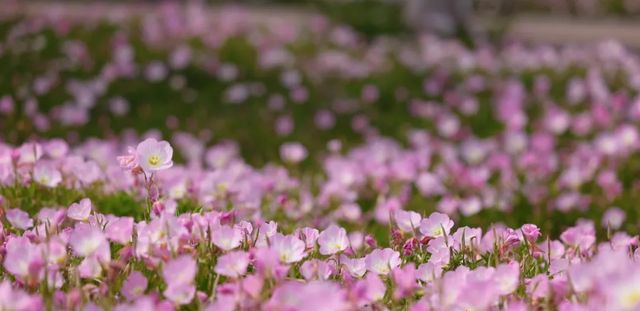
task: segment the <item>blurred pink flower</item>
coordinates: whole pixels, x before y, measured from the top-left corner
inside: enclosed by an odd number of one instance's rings
[[[218,227],[213,229],[211,233],[212,237],[211,238],[214,245],[225,251],[228,251],[239,247],[242,241],[243,237],[242,233],[239,229],[225,225]]]
[[[6,245],[6,254],[4,260],[4,265],[5,269],[17,278],[26,282],[30,280],[35,281],[39,280],[44,276],[42,274],[45,262],[42,256],[42,248],[37,245],[32,244],[27,238],[21,237],[9,239]]]
[[[195,287],[193,284],[197,271],[197,265],[195,260],[189,255],[182,255],[164,264],[162,271],[162,276],[167,287],[164,292],[165,297],[166,297],[175,303],[180,305],[189,303],[195,295]]]
[[[59,170],[55,167],[53,163],[46,161],[38,161],[34,167],[33,176],[34,180],[40,184],[47,187],[52,188],[56,187],[62,180],[62,176]]]
[[[305,251],[305,244],[299,239],[293,235],[287,235],[287,236],[277,233],[271,238],[271,247],[278,253],[280,260],[284,263],[288,264],[297,262],[301,260],[306,256]]]
[[[420,226],[420,231],[423,235],[431,237],[437,237],[445,235],[449,235],[450,231],[454,227],[454,222],[445,214],[434,212],[429,217],[422,220]]]
[[[71,204],[67,211],[67,217],[74,220],[79,221],[86,221],[88,220],[92,210],[92,201],[88,198],[83,198],[80,202]]]
[[[397,210],[395,213],[395,221],[399,229],[405,232],[409,232],[413,233],[416,230],[420,228],[420,224],[422,219],[418,213],[412,211]]]
[[[298,163],[302,161],[307,157],[308,153],[306,149],[302,144],[298,143],[286,143],[280,146],[280,155],[282,160],[286,162],[294,163]]]
[[[288,281],[275,289],[273,295],[265,305],[262,310],[269,311],[304,310],[311,311],[338,311],[351,309],[346,299],[346,292],[336,284],[328,281],[313,281],[305,284],[294,281]]]
[[[345,229],[334,225],[332,225],[320,233],[317,241],[320,246],[320,253],[323,255],[332,255],[339,252],[343,251],[349,246],[349,241]]]
[[[10,224],[15,227],[19,229],[26,230],[33,227],[33,221],[30,217],[28,213],[18,208],[10,209],[6,211],[6,217]]]
[[[148,282],[144,275],[138,271],[132,271],[122,285],[121,292],[127,300],[132,301],[138,298],[143,295],[147,288]]]
[[[103,232],[97,228],[87,224],[79,223],[71,233],[69,237],[69,243],[76,254],[83,257],[94,256],[104,262],[108,262],[110,259],[110,249],[109,244]]]
[[[399,266],[401,262],[400,253],[389,248],[383,249],[375,249],[369,254],[365,257],[365,263],[368,271],[378,274],[385,275],[389,273],[393,269]]]
[[[245,274],[249,263],[249,254],[245,252],[239,251],[233,251],[235,252],[230,252],[219,257],[218,257],[214,271],[219,274],[232,278],[237,278]]]

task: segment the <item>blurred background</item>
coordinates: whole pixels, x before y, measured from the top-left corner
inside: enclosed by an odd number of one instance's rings
[[[511,225],[529,222],[533,207],[560,206],[554,221],[571,224],[589,207],[595,220],[603,215],[602,206],[618,206],[638,220],[640,161],[625,149],[615,149],[613,140],[629,131],[616,126],[640,122],[640,66],[637,51],[640,46],[640,0],[434,0],[126,1],[30,1],[0,0],[0,141],[13,145],[55,137],[86,150],[97,163],[107,163],[104,142],[134,146],[141,136],[163,137],[176,146],[176,162],[198,166],[212,145],[222,160],[240,154],[249,165],[261,168],[273,163],[284,164],[281,146],[296,141],[305,147],[291,173],[312,181],[326,171],[345,171],[323,160],[340,153],[357,163],[369,157],[372,180],[388,172],[379,170],[383,161],[402,183],[413,178],[416,170],[407,164],[439,167],[440,173],[452,176],[446,188],[468,199],[472,216],[480,207],[476,195],[486,198],[487,213],[466,223],[472,225],[498,218],[495,211],[516,210],[508,220]],[[590,177],[589,182],[579,180],[585,148],[601,152],[609,170],[602,183],[622,189],[612,196]],[[418,210],[434,210],[439,201],[430,195],[410,197],[409,205]],[[533,221],[549,228],[546,209],[538,208]],[[392,184],[387,190],[395,195],[412,189]],[[367,187],[368,201],[359,203],[370,208],[377,202]],[[593,197],[591,202],[576,190],[579,186]],[[608,183],[614,171],[619,173],[619,183]],[[466,183],[473,177],[481,180],[480,186]],[[514,174],[505,174],[505,165],[514,168]],[[491,166],[491,175],[482,166]]]
[[[464,40],[478,39],[499,40],[509,35],[522,39],[546,40],[550,42],[591,41],[602,39],[619,39],[631,45],[638,46],[640,42],[636,33],[640,14],[640,1],[636,0],[418,0],[205,0],[183,1],[142,0],[84,1],[63,0],[49,1],[27,1],[5,0],[6,3],[13,3],[17,10],[34,14],[47,14],[53,12],[57,14],[83,16],[146,14],[161,5],[177,5],[200,4],[207,10],[216,12],[230,6],[240,7],[255,13],[258,18],[276,18],[294,21],[305,18],[313,14],[321,14],[336,22],[349,26],[360,33],[369,37],[384,35],[407,35],[419,32],[429,32],[444,36],[456,36]],[[98,5],[100,10],[90,9]]]
[[[4,40],[0,50],[0,93],[6,106],[15,105],[15,113],[5,115],[0,125],[4,139],[11,143],[20,143],[37,137],[61,137],[74,141],[92,137],[104,138],[132,130],[139,133],[153,129],[166,136],[178,131],[198,134],[206,142],[227,138],[238,141],[250,163],[261,164],[277,158],[277,146],[286,141],[297,140],[321,149],[332,137],[356,144],[367,139],[350,123],[367,122],[383,135],[402,139],[411,127],[427,128],[433,124],[409,109],[416,100],[442,100],[448,89],[430,95],[423,90],[430,79],[447,79],[454,66],[444,63],[437,69],[420,57],[427,58],[449,53],[453,62],[475,62],[492,58],[511,67],[508,57],[516,45],[547,58],[565,48],[605,44],[600,48],[613,55],[619,45],[635,51],[640,45],[640,0],[294,0],[164,1],[121,0],[109,1],[30,1],[0,0],[0,35]],[[461,118],[486,138],[500,128],[492,113],[494,94],[479,97],[481,113]],[[572,75],[583,75],[584,70],[550,74],[550,80],[563,86]],[[545,64],[529,64],[533,69],[523,81],[534,80],[538,73],[549,74]],[[240,113],[255,127],[249,130],[234,120]],[[304,127],[323,120],[332,125],[323,129]],[[555,96],[565,97],[561,90]]]

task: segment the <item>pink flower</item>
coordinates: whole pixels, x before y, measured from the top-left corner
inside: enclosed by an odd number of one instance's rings
[[[257,272],[263,276],[268,277],[273,277],[277,279],[280,279],[285,276],[289,269],[289,266],[281,264],[278,254],[275,250],[269,247],[261,247],[252,249],[254,258],[255,259],[254,263]]]
[[[45,223],[51,226],[56,226],[60,225],[65,218],[67,212],[63,209],[43,208],[37,213],[37,218],[41,223]]]
[[[386,275],[393,269],[399,266],[401,262],[400,253],[389,248],[383,249],[376,249],[369,254],[365,258],[365,263],[368,271],[378,274]]]
[[[43,276],[42,272],[45,264],[43,257],[43,249],[33,244],[26,238],[21,237],[16,238],[12,238],[7,242],[6,249],[6,254],[4,262],[4,268],[17,278],[24,281],[29,280],[38,280]]]
[[[30,295],[26,292],[13,286],[12,285],[9,280],[3,280],[0,284],[0,309],[5,310],[17,310],[21,311],[36,310],[44,310],[45,307],[41,296],[36,294]]]
[[[392,270],[392,275],[395,286],[394,298],[398,299],[410,295],[417,286],[416,279],[416,269],[414,263],[410,263],[401,268],[399,267]]]
[[[335,266],[334,261],[325,261],[317,259],[311,259],[304,262],[300,267],[300,272],[306,280],[312,280],[316,279],[321,280],[328,280],[335,271]]]
[[[429,197],[442,194],[446,192],[446,190],[444,186],[437,175],[425,172],[419,175],[416,181],[416,185],[420,193],[425,197]]]
[[[43,153],[41,144],[36,143],[26,143],[17,148],[18,162],[20,164],[30,164],[34,163],[41,158]]]
[[[587,251],[595,244],[596,240],[595,233],[595,229],[592,223],[584,223],[568,229],[563,232],[560,237],[563,242],[571,246],[577,247],[583,252]]]
[[[256,299],[260,296],[264,283],[264,279],[260,276],[256,274],[251,274],[242,279],[242,290],[246,293],[252,298]]]
[[[602,219],[602,223],[603,227],[608,228],[615,230],[619,229],[622,225],[626,217],[625,213],[621,208],[614,207],[607,209],[604,214]]]
[[[80,277],[90,279],[94,279],[100,277],[103,270],[101,265],[95,256],[90,256],[83,259],[83,260],[77,268],[79,273]]]
[[[47,187],[52,188],[56,187],[62,180],[62,176],[59,170],[55,168],[54,164],[50,162],[46,161],[38,161],[34,167],[33,176],[34,180],[38,183],[42,185]]]
[[[387,289],[385,285],[377,274],[368,274],[364,279],[356,282],[351,289],[350,297],[354,299],[359,307],[363,307],[367,305],[380,300],[384,298],[385,293]]]
[[[640,270],[636,267],[633,269],[626,269],[631,270],[626,273],[603,280],[608,286],[603,286],[608,302],[608,310],[638,310],[640,307]]]
[[[143,274],[137,271],[133,271],[124,282],[122,286],[121,292],[125,298],[127,298],[130,302],[142,296],[147,288],[148,282],[146,278],[145,278]]]
[[[68,208],[67,213],[67,217],[79,221],[88,221],[92,208],[92,201],[88,198],[84,198],[78,203],[74,203]]]
[[[531,242],[535,242],[539,237],[541,234],[540,230],[536,225],[532,224],[524,224],[520,229],[527,240]]]
[[[353,277],[360,278],[366,273],[366,267],[365,258],[349,258],[342,254],[339,261],[343,264],[346,269]]]
[[[249,263],[249,254],[245,252],[239,251],[234,251],[221,256],[217,260],[216,267],[215,265],[214,271],[219,274],[232,278],[237,278],[245,274]]]
[[[44,145],[44,150],[46,154],[48,154],[51,158],[55,159],[59,159],[63,157],[68,153],[69,149],[69,145],[64,140],[60,139],[53,139],[49,141]]]
[[[456,247],[460,247],[464,244],[467,247],[472,246],[476,246],[480,243],[482,236],[482,228],[470,228],[465,226],[460,228],[452,235],[452,239],[454,242]],[[519,237],[515,233],[511,236],[519,241]]]
[[[298,163],[304,160],[308,155],[306,148],[302,144],[298,143],[284,143],[280,148],[280,155],[282,160],[286,162]]]
[[[271,246],[278,254],[281,261],[288,264],[297,262],[301,260],[306,256],[305,251],[305,244],[299,239],[293,235],[285,236],[277,232],[272,238],[271,242]]]
[[[449,235],[451,229],[454,225],[453,221],[445,214],[436,212],[431,214],[428,218],[423,219],[420,225],[420,231],[423,235],[431,237],[437,237],[445,235]]]
[[[242,233],[239,229],[225,225],[216,228],[211,231],[212,236],[211,238],[214,245],[225,251],[228,251],[239,247],[242,241],[243,237]]]
[[[46,256],[46,261],[51,264],[56,265],[63,264],[67,257],[67,246],[65,242],[61,238],[57,237],[51,237],[46,246],[47,251],[44,255]]]
[[[502,264],[497,266],[493,275],[493,279],[496,285],[496,287],[500,295],[507,295],[513,293],[517,288],[519,284],[520,268],[517,262],[506,264]]]
[[[105,236],[98,228],[85,224],[78,224],[69,237],[69,243],[76,254],[83,257],[94,256],[105,262],[110,261],[110,248]]]
[[[431,262],[421,264],[418,268],[416,272],[416,278],[426,283],[431,282],[436,279],[441,277],[442,273],[442,268],[440,265],[436,265]]]
[[[271,298],[264,306],[262,310],[269,311],[302,310],[311,311],[334,311],[349,310],[350,308],[346,298],[346,293],[340,286],[334,283],[326,281],[313,281],[306,284],[294,281],[289,281],[280,286],[275,289]]]
[[[183,284],[181,285],[171,285],[167,287],[163,293],[166,298],[178,305],[183,305],[188,304],[192,301],[195,296],[196,290],[195,286],[190,284]]]
[[[192,300],[195,295],[195,287],[193,284],[197,271],[197,265],[195,260],[188,255],[183,255],[166,263],[163,268],[162,272],[162,276],[167,286],[164,292],[165,297],[179,305],[187,304]]]
[[[531,298],[535,300],[548,297],[550,293],[549,278],[544,274],[540,274],[526,281],[526,292]]]
[[[177,285],[188,284],[192,283],[196,275],[197,269],[196,263],[194,259],[187,255],[183,255],[166,263],[163,268],[162,273],[163,278],[168,286],[173,285]]]
[[[129,170],[133,169],[139,165],[137,156],[136,149],[132,147],[128,147],[127,151],[127,155],[118,156],[117,159],[119,166],[123,169]]]
[[[114,217],[109,219],[105,228],[105,233],[107,238],[111,241],[122,244],[126,244],[132,241],[134,220],[132,217]]]
[[[17,209],[9,209],[6,213],[6,217],[10,224],[15,227],[19,229],[25,230],[33,227],[33,221],[26,212],[20,209],[16,208]]]
[[[315,228],[305,227],[297,231],[299,238],[305,242],[306,249],[310,249],[315,247],[316,242],[319,235],[319,231]]]
[[[447,243],[444,236],[442,236],[430,241],[428,245],[427,250],[431,255],[429,262],[440,267],[449,263],[450,257],[450,247]]]
[[[396,210],[395,213],[395,221],[399,229],[405,232],[413,232],[420,227],[421,217],[418,213],[412,211]]]
[[[347,238],[346,230],[335,225],[331,225],[321,233],[318,238],[318,243],[320,246],[320,253],[323,255],[331,255],[343,251],[348,247],[349,243],[348,236]]]
[[[149,138],[138,144],[136,148],[136,157],[140,166],[147,174],[167,169],[173,166],[172,158],[173,154],[173,149],[167,141],[158,141],[152,138]]]

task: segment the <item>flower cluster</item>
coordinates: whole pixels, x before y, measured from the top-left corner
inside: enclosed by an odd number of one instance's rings
[[[193,6],[180,7],[168,4],[129,28],[94,20],[83,23],[56,18],[25,17],[0,23],[0,63],[11,78],[0,81],[0,310],[137,310],[205,309],[210,310],[634,310],[640,309],[640,270],[636,203],[640,197],[640,166],[636,156],[640,148],[640,56],[616,43],[606,42],[589,47],[508,45],[466,48],[458,43],[424,36],[417,45],[387,40],[365,41],[349,29],[319,17],[303,21],[299,29],[275,22],[258,27],[240,10],[230,9],[212,22]],[[21,64],[29,62],[47,72],[26,72]]]
[[[232,219],[225,213],[215,211],[177,214],[166,211],[150,221],[135,221],[130,217],[120,217],[96,212],[90,200],[84,199],[64,209],[43,209],[33,218],[8,211],[7,216],[8,226],[3,228],[3,268],[8,277],[3,283],[0,302],[5,308],[19,310],[42,310],[45,305],[58,309],[68,309],[83,305],[87,308],[114,307],[120,311],[139,307],[169,310],[186,304],[212,310],[248,310],[260,308],[271,310],[345,310],[407,306],[412,310],[504,309],[517,310],[555,306],[561,310],[592,309],[635,310],[640,304],[638,238],[617,231],[609,242],[597,244],[593,222],[582,222],[562,233],[559,240],[540,240],[540,229],[531,223],[515,229],[497,225],[484,232],[479,228],[455,227],[453,221],[444,214],[435,213],[425,217],[413,212],[396,212],[398,232],[389,247],[377,247],[375,239],[333,224],[325,228],[299,227],[285,233],[275,221]]]
[[[274,204],[286,205],[287,201],[271,181],[267,196],[277,196],[276,200],[265,206],[265,198],[255,205],[229,199],[230,208],[213,204],[201,212],[177,212],[174,191],[159,191],[158,195],[139,191],[139,196],[154,195],[153,209],[147,220],[101,213],[101,208],[88,198],[81,199],[65,208],[41,208],[34,217],[18,208],[8,208],[4,214],[6,225],[2,227],[3,271],[7,274],[1,286],[6,293],[19,299],[0,299],[5,308],[18,310],[69,309],[79,305],[95,309],[111,307],[118,309],[145,308],[169,310],[183,306],[214,310],[345,310],[407,307],[412,310],[452,310],[467,309],[524,310],[535,308],[633,310],[640,306],[638,237],[615,231],[608,242],[597,244],[595,223],[584,220],[560,234],[559,239],[543,238],[540,228],[532,223],[514,229],[497,223],[487,228],[457,227],[449,215],[437,212],[427,215],[403,209],[401,203],[390,201],[379,203],[389,208],[387,218],[389,241],[383,241],[366,231],[349,230],[338,224],[343,218],[331,213],[313,218],[317,225],[292,224],[286,219],[276,221],[267,219],[280,215],[261,210]],[[108,190],[129,177],[128,187],[148,188],[146,174],[155,174],[168,185],[162,174],[188,174],[186,169],[171,167],[172,148],[165,142],[147,139],[118,159],[119,178],[112,180],[98,173],[103,186]],[[13,150],[43,150],[29,167],[17,166],[14,173],[20,183],[50,187],[39,179],[28,179],[44,160],[62,177],[60,183],[69,187],[86,187],[78,176],[68,175],[63,169],[68,158],[77,158],[72,152],[54,161],[47,145],[30,144]],[[230,181],[225,188],[218,185],[210,203],[242,194]],[[194,171],[189,174],[218,176],[225,168],[218,168],[209,173]],[[298,179],[284,178],[289,184],[285,192],[302,183]],[[609,224],[616,222],[616,215],[608,217]],[[143,162],[157,157],[150,166]],[[270,177],[279,170],[268,170]]]

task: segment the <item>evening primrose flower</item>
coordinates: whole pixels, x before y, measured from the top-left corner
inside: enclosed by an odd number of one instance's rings
[[[136,157],[141,168],[147,173],[151,173],[167,169],[173,166],[172,155],[173,157],[173,149],[167,141],[158,141],[152,138],[149,138],[138,144],[136,148]]]
[[[142,273],[138,271],[133,271],[124,282],[122,286],[121,292],[127,300],[132,301],[143,295],[146,290],[148,285],[148,281]]]
[[[335,225],[331,225],[320,234],[317,240],[320,247],[320,253],[323,255],[331,255],[343,251],[348,247],[349,243],[348,236],[347,238],[346,230]]]
[[[366,272],[366,267],[365,258],[350,258],[344,255],[341,255],[340,260],[342,264],[351,275],[353,277],[357,278],[361,278]]]
[[[350,309],[345,290],[335,283],[327,281],[313,281],[305,284],[295,281],[288,281],[275,289],[272,296],[264,306],[263,310],[275,311],[276,310],[297,310],[320,311],[328,310],[337,311]]]
[[[237,228],[232,227],[224,225],[219,227],[212,230],[212,236],[211,238],[214,245],[225,251],[229,251],[240,246],[243,236],[241,231]]]
[[[73,203],[67,211],[67,217],[68,217],[74,220],[81,221],[88,221],[92,208],[92,204],[90,198],[84,198],[78,203]]]
[[[616,278],[613,277],[607,280],[606,284],[610,284],[605,290],[611,310],[637,310],[640,306],[640,270],[636,268],[629,272]]]
[[[18,288],[15,288],[10,281],[5,279],[0,284],[0,310],[44,310],[45,308],[42,297],[37,294],[31,295],[24,291]]]
[[[102,231],[98,228],[82,223],[80,223],[71,233],[69,237],[69,243],[76,254],[83,257],[94,256],[98,257],[102,261],[107,263],[110,259],[110,249],[108,241]]]
[[[377,249],[373,251],[365,257],[365,263],[368,271],[372,272],[377,274],[386,275],[393,269],[399,266],[401,262],[400,253],[389,248],[383,249]]]
[[[287,162],[294,163],[299,163],[307,157],[308,153],[306,149],[302,144],[293,142],[295,143],[287,143],[283,144],[280,148],[280,155],[282,159]]]
[[[133,169],[138,166],[138,161],[136,151],[136,149],[132,147],[128,147],[126,155],[118,156],[117,159],[119,165],[122,169],[129,170]]]
[[[133,233],[134,219],[131,217],[113,217],[109,219],[105,228],[105,234],[108,239],[116,243],[122,244],[126,244],[132,240]]]
[[[35,181],[40,184],[47,187],[52,188],[56,187],[62,180],[62,176],[59,170],[54,167],[53,163],[46,161],[38,161],[34,167],[33,176]]]
[[[378,301],[384,298],[385,293],[387,289],[384,283],[377,274],[368,274],[365,278],[354,283],[353,287],[351,289],[351,295],[356,301],[357,305],[361,308],[373,302]]]
[[[233,278],[236,278],[245,274],[246,273],[250,258],[248,253],[240,251],[236,251],[225,254],[219,257],[216,263],[214,270],[218,274]]]
[[[13,209],[9,209],[6,213],[6,217],[10,224],[15,227],[24,230],[26,230],[34,226],[33,220],[29,216],[29,214],[18,208]]]
[[[427,218],[423,219],[420,225],[420,231],[423,235],[431,237],[437,237],[445,235],[449,235],[450,231],[454,224],[452,220],[445,214],[435,212]]]
[[[412,232],[416,229],[420,227],[421,217],[418,213],[412,211],[397,210],[395,213],[395,221],[399,229],[404,232]]]
[[[178,286],[190,284],[194,281],[197,271],[197,265],[195,260],[191,256],[187,255],[183,255],[179,257],[170,261],[165,264],[162,270],[162,276],[164,280],[168,287],[174,286]]]
[[[621,208],[613,207],[606,210],[602,218],[602,223],[603,227],[608,228],[615,230],[619,229],[622,225],[624,221],[626,216],[625,212]]]
[[[277,233],[273,237],[271,243],[271,247],[278,252],[279,257],[282,262],[288,264],[297,262],[301,260],[306,256],[305,251],[305,243],[292,234],[287,236]]]
[[[17,237],[9,240],[6,245],[6,253],[4,261],[4,268],[15,277],[24,281],[28,279],[36,280],[41,278],[41,269],[44,265],[43,250],[38,245],[32,244],[26,237]]]

